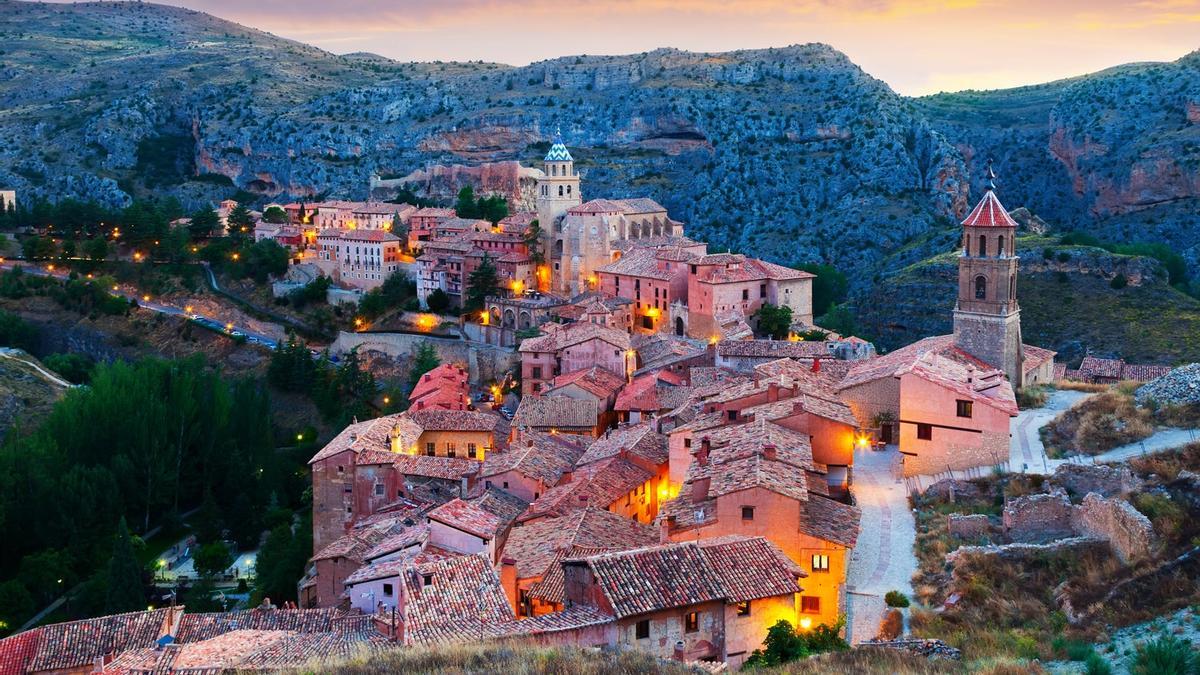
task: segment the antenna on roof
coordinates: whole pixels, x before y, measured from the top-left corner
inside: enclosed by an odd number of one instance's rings
[[[987,187],[988,190],[993,191],[996,189],[995,181],[996,175],[993,169],[993,161],[990,157],[987,161],[987,167],[985,176],[988,180]]]

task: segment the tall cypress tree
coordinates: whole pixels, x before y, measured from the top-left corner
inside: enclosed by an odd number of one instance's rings
[[[141,579],[141,569],[135,556],[129,530],[125,519],[123,516],[119,522],[111,558],[109,562],[108,577],[105,611],[111,614],[138,610],[145,606],[145,597]]]
[[[484,306],[486,297],[499,294],[499,279],[497,270],[491,257],[485,252],[479,267],[468,275],[468,286],[464,308],[465,312],[475,312],[481,310]]]

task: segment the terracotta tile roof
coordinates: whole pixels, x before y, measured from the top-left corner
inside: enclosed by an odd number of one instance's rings
[[[996,196],[994,191],[989,189],[985,191],[984,195],[974,208],[962,222],[962,226],[981,227],[995,227],[1016,228],[1017,224],[1009,215]]]
[[[456,212],[452,208],[425,207],[414,212],[411,216],[424,218],[428,217],[445,218],[456,217]]]
[[[406,413],[425,431],[489,431],[493,432],[502,431],[506,434],[507,430],[504,418],[491,412],[473,411],[421,410]]]
[[[710,284],[735,283],[763,280],[784,280],[814,278],[813,274],[738,254],[728,253],[704,255],[693,260],[693,264],[710,267],[697,275],[697,282]]]
[[[547,567],[541,579],[529,588],[528,596],[547,602],[562,605],[565,601],[565,578],[562,567],[562,559],[581,558],[612,551],[612,549],[575,546],[568,551],[555,553],[553,559]],[[616,550],[624,550],[652,545],[656,542],[651,540],[635,547],[625,547]]]
[[[1081,375],[1088,377],[1120,378],[1125,364],[1122,359],[1107,359],[1089,356],[1085,356],[1081,362],[1079,370]]]
[[[318,234],[319,239],[339,239],[347,241],[369,242],[373,243],[394,242],[399,242],[400,238],[388,231],[375,229],[353,229],[327,228]]]
[[[606,508],[652,478],[654,474],[620,457],[612,457],[587,464],[574,471],[570,481],[550,489],[531,505],[521,519],[526,520],[542,516],[560,516],[587,506]]]
[[[817,416],[854,427],[858,425],[857,419],[848,405],[840,400],[807,395],[802,395],[803,407],[805,411]]]
[[[525,428],[535,428],[590,429],[596,425],[600,412],[597,401],[588,399],[576,399],[565,396],[525,396],[521,401],[514,415],[513,426]]]
[[[1171,372],[1172,368],[1168,366],[1148,365],[1126,364],[1122,370],[1121,379],[1142,382],[1146,382],[1163,376]]]
[[[566,325],[556,329],[551,325],[544,326],[543,329],[552,328],[551,332],[541,336],[527,339],[520,344],[519,352],[554,352],[595,339],[603,341],[623,350],[630,349],[630,338],[626,332],[598,324],[580,322]]]
[[[830,359],[820,359],[817,372],[813,370],[814,359],[800,359],[783,358],[754,365],[754,371],[762,378],[777,378],[776,381],[785,382],[789,379],[797,385],[804,392],[828,398],[836,398],[836,389],[844,374],[852,366],[853,362]],[[844,366],[840,373],[836,372],[839,366]],[[783,375],[785,380],[777,379]]]
[[[318,609],[256,609],[211,613],[186,613],[181,620],[175,642],[184,643],[198,642],[239,630],[314,632],[336,632],[338,628],[337,620],[346,616],[344,611],[334,608]]]
[[[419,572],[407,573],[403,576],[406,596],[405,621],[405,643],[410,644],[447,643],[477,639],[488,627],[513,621],[515,617],[495,571],[487,560],[479,555],[467,555],[422,566]],[[431,576],[431,585],[424,585],[422,574]]]
[[[669,450],[666,436],[654,430],[653,422],[644,422],[631,426],[624,426],[610,430],[591,444],[576,463],[580,466],[611,457],[620,455],[623,451],[641,458],[652,465],[659,466],[666,464],[669,459]]]
[[[620,214],[625,213],[626,207],[617,201],[604,199],[594,199],[571,208],[566,213],[574,215],[599,214]]]
[[[769,597],[792,595],[800,590],[798,580],[806,574],[773,544],[763,537],[748,537],[735,535],[701,540],[696,542],[708,565],[717,575],[725,591],[726,602],[735,603]]]
[[[1026,372],[1041,365],[1046,362],[1052,360],[1056,352],[1032,345],[1024,344],[1022,348],[1023,361],[1022,365]]]
[[[404,515],[389,515],[388,517],[376,519],[368,523],[360,523],[348,533],[334,540],[313,555],[311,560],[315,561],[324,559],[345,558],[358,562],[364,562],[369,551],[389,536],[403,530],[406,526],[403,522]]]
[[[545,574],[558,555],[580,547],[598,550],[623,550],[651,545],[658,541],[658,533],[655,529],[614,513],[592,506],[574,511],[558,517],[541,518],[513,528],[510,532],[503,551],[503,557],[515,560],[518,578],[538,577]]]
[[[980,370],[990,370],[992,366],[955,347],[954,335],[928,337],[879,357],[851,362],[854,364],[838,386],[839,390],[884,378],[896,377],[927,353],[933,352],[963,364],[972,366]]]
[[[625,380],[620,376],[597,366],[589,368],[584,368],[557,376],[551,382],[545,393],[572,384],[576,385],[601,399],[605,399],[617,393],[625,384]]]
[[[731,383],[738,383],[750,380],[747,376],[725,368],[703,366],[690,369],[690,381],[693,387],[706,387],[712,385],[727,386]]]
[[[1060,380],[1065,378],[1067,368],[1065,363],[1055,363],[1053,369],[1053,380]]]
[[[147,648],[154,647],[158,639],[164,636],[169,616],[178,610],[165,608],[151,611],[141,611],[49,625],[41,627],[36,653],[27,666],[29,671],[63,670],[91,665],[97,657],[136,648]]]
[[[369,639],[337,633],[296,633],[274,642],[246,658],[237,668],[241,669],[274,670],[299,668],[309,666],[314,662],[325,662],[355,655],[362,655],[391,648],[391,644],[381,639]],[[361,617],[369,622],[372,617]]]
[[[666,213],[666,209],[651,198],[642,197],[640,198],[633,198],[613,200],[624,207],[625,213],[635,214]]]
[[[690,387],[680,387],[680,378],[666,371],[656,371],[637,376],[621,390],[613,409],[619,411],[650,411],[655,412],[674,408],[681,404],[691,391]]]
[[[412,547],[418,547],[428,539],[429,527],[426,522],[418,523],[414,521],[413,525],[404,527],[399,531],[383,538],[372,548],[363,554],[364,560],[369,561]]]
[[[317,462],[347,450],[357,453],[365,448],[390,449],[390,432],[400,419],[400,415],[391,415],[349,425],[327,444],[310,460],[309,464]]]
[[[572,469],[584,451],[584,446],[575,444],[565,437],[529,430],[522,432],[522,439],[503,452],[489,454],[482,467],[481,476],[485,478],[510,471],[515,471],[535,481],[541,481],[548,486],[556,484],[563,473]]]
[[[440,230],[481,231],[485,231],[491,228],[491,224],[488,220],[463,218],[456,217],[447,218],[438,222],[436,228]]]
[[[497,487],[484,487],[477,484],[468,501],[480,509],[491,514],[501,521],[501,531],[506,531],[512,524],[529,506],[529,502]]]
[[[832,358],[829,346],[832,343],[811,341],[798,341],[753,339],[755,340],[723,340],[717,344],[717,352],[719,357],[743,357],[776,359],[785,357],[792,358]]]
[[[463,389],[465,393],[468,378],[467,373],[458,364],[448,363],[438,366],[422,375],[409,394],[409,400],[415,400],[428,395],[433,392],[446,388]]]
[[[705,467],[694,461],[689,465],[687,476],[676,498],[661,505],[660,514],[674,518],[675,526],[686,527],[713,522],[717,517],[715,500],[719,497],[750,489],[760,488],[801,502],[809,500],[808,473],[802,463],[781,459],[789,455],[776,449],[778,459],[768,459],[762,450],[747,453],[743,452],[710,461]]]
[[[426,516],[432,521],[439,522],[451,527],[485,539],[494,539],[503,526],[502,520],[494,514],[481,508],[476,504],[457,498],[430,511]]]
[[[398,558],[385,561],[375,562],[365,565],[357,569],[344,580],[344,584],[347,588],[360,583],[374,580],[398,577],[401,571],[411,564],[417,552],[413,552],[409,555],[405,555]]]
[[[533,636],[578,629],[612,622],[615,618],[603,613],[595,608],[584,605],[576,605],[560,611],[520,620],[498,626],[490,637],[501,638]]]
[[[457,481],[467,474],[475,475],[482,466],[482,462],[469,458],[400,454],[394,454],[394,465],[398,473],[407,476],[417,476]]]
[[[683,236],[666,235],[668,236],[646,237],[634,239],[625,239],[612,242],[611,247],[614,250],[625,252],[639,248],[662,248],[666,247],[675,248],[683,247],[688,248],[706,246],[702,243]]]
[[[859,509],[827,497],[814,494],[803,506],[804,514],[800,524],[801,531],[816,538],[851,548],[855,546],[860,526],[861,513]]]
[[[634,336],[633,341],[634,348],[638,351],[638,359],[642,366],[633,374],[637,376],[660,369],[679,361],[700,356],[706,351],[707,346],[704,341],[678,336],[657,333],[649,336]]]
[[[678,270],[670,271],[658,268],[658,260],[655,249],[634,249],[614,261],[596,268],[596,272],[600,274],[610,274],[667,281],[680,274],[686,274],[686,268],[681,266]]]
[[[172,650],[176,654],[170,669],[174,672],[198,670],[221,670],[241,663],[247,658],[281,640],[285,639],[291,634],[286,631],[272,630],[241,629],[199,642],[184,645]]]
[[[41,635],[41,628],[34,628],[0,640],[0,675],[22,675],[28,671],[28,666],[36,654]]]
[[[717,574],[711,569],[705,557],[694,543],[680,543],[592,556],[580,561],[591,568],[597,583],[618,619],[671,608],[681,607],[725,599],[725,591]],[[570,560],[567,564],[581,564]]]

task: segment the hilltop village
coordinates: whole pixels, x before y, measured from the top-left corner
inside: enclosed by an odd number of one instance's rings
[[[516,348],[521,359],[516,410],[475,400],[467,363],[445,363],[419,377],[407,411],[351,424],[312,458],[314,554],[299,591],[301,607],[347,608],[375,617],[380,630],[409,645],[515,637],[548,643],[638,648],[665,658],[741,665],[781,618],[803,630],[842,626],[848,611],[847,570],[860,533],[860,510],[855,505],[855,455],[898,444],[903,477],[982,471],[1008,461],[1010,419],[1017,414],[1015,389],[1053,379],[1053,353],[1021,342],[1014,223],[990,187],[962,223],[959,295],[945,304],[954,311],[955,334],[931,337],[881,357],[867,341],[822,331],[812,324],[812,274],[730,252],[711,253],[652,199],[586,199],[570,152],[560,141],[549,149],[538,181],[536,213],[516,213],[496,224],[464,220],[445,208],[410,210],[407,242],[379,227],[319,230],[317,242],[378,239],[393,247],[349,255],[319,245],[320,261],[337,262],[343,274],[386,272],[389,260],[414,250],[421,302],[439,291],[460,304],[483,260],[493,259],[504,289],[472,320],[482,341]],[[763,316],[785,307],[788,324],[782,339],[761,338]]]
[[[536,175],[536,208],[493,220],[461,217],[454,209],[376,202],[327,201],[270,205],[254,215],[253,238],[288,248],[294,265],[314,264],[332,283],[331,293],[359,294],[380,288],[396,273],[410,273],[422,312],[477,306],[458,318],[463,342],[507,354],[509,369],[484,377],[477,358],[446,358],[415,376],[402,412],[355,420],[311,456],[312,552],[292,602],[233,612],[193,613],[176,606],[45,626],[0,641],[0,664],[14,672],[176,672],[192,669],[275,669],[368,650],[495,641],[640,650],[662,659],[736,670],[766,645],[767,632],[782,621],[804,634],[821,632],[856,643],[888,634],[884,601],[918,572],[901,531],[910,492],[975,489],[961,480],[1011,470],[1019,393],[1068,378],[1102,384],[1159,377],[1166,370],[1089,357],[1072,373],[1050,351],[1022,341],[1016,223],[1000,202],[989,166],[987,189],[961,221],[957,297],[944,299],[955,330],[879,355],[871,342],[814,325],[813,274],[735,253],[710,251],[652,199],[584,198],[585,186],[567,146],[553,143]],[[1059,510],[1109,508],[1110,503],[1077,505],[1055,493]],[[988,527],[979,514],[951,521],[951,527]],[[237,204],[230,201],[217,210],[224,228]],[[1070,527],[1096,533],[1084,514]],[[1041,531],[1013,516],[1016,527]]]

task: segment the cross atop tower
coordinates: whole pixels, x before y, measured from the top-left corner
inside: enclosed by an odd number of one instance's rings
[[[994,191],[996,188],[995,181],[996,175],[993,169],[993,161],[990,157],[987,162],[986,174],[985,175],[988,180],[987,187],[988,191]]]

